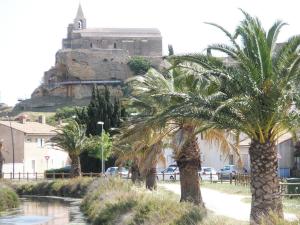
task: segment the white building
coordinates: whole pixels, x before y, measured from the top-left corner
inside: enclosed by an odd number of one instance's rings
[[[69,158],[67,153],[56,147],[49,140],[56,135],[55,127],[46,124],[44,118],[39,121],[41,122],[28,122],[25,117],[20,117],[18,121],[0,121],[0,139],[3,143],[2,153],[4,158],[3,173],[9,173],[4,176],[8,177],[13,171],[13,164],[15,168],[15,177],[17,177],[19,173],[24,173],[24,177],[26,173],[44,173],[45,170],[59,168],[69,165]]]

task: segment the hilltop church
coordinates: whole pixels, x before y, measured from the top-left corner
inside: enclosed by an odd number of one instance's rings
[[[62,40],[62,48],[58,50],[55,56],[55,65],[50,69],[44,73],[42,84],[32,93],[31,99],[25,100],[19,103],[16,107],[20,110],[43,111],[52,111],[60,107],[70,105],[85,105],[89,102],[93,85],[109,85],[118,95],[124,81],[133,75],[127,64],[132,56],[141,56],[149,60],[153,67],[160,68],[162,61],[162,37],[160,31],[156,28],[88,28],[86,19],[80,3],[73,23],[69,24],[67,30],[67,37]]]

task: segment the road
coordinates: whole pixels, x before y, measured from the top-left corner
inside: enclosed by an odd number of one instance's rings
[[[242,202],[242,199],[250,196],[248,196],[229,194],[210,189],[201,187],[201,191],[203,200],[207,209],[208,209],[219,215],[229,217],[237,220],[244,221],[249,221],[250,215],[250,203],[246,203]],[[180,195],[180,184],[172,183],[162,183],[158,185],[163,187],[167,190],[171,191],[179,195]],[[296,215],[288,213],[284,213],[285,219],[290,221],[297,220]]]

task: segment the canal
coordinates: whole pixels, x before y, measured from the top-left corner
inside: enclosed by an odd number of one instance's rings
[[[21,198],[21,204],[19,208],[15,210],[11,210],[4,215],[0,216],[0,225],[76,225],[86,225],[88,224],[80,210],[80,200],[78,199],[67,198],[49,197],[29,197],[25,196],[27,197]]]

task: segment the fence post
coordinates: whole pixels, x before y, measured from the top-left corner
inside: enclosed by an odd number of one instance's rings
[[[230,184],[232,184],[232,173],[229,174]]]
[[[210,181],[212,184],[212,172],[210,172]]]
[[[162,172],[162,176],[163,176],[162,180],[164,181],[164,172]]]
[[[240,178],[240,174],[238,172],[235,177],[235,186],[237,185],[237,181],[238,182]]]
[[[53,180],[55,180],[56,176],[55,177],[55,172],[53,172]]]
[[[220,176],[221,180],[221,185],[223,182],[223,174],[221,172]]]
[[[62,179],[64,179],[64,172],[62,172]]]
[[[27,171],[27,182],[29,179],[29,173]]]
[[[19,174],[19,182],[21,178],[21,173],[19,172],[18,176]]]
[[[38,179],[37,175],[37,171],[35,174],[36,176],[36,181]]]

